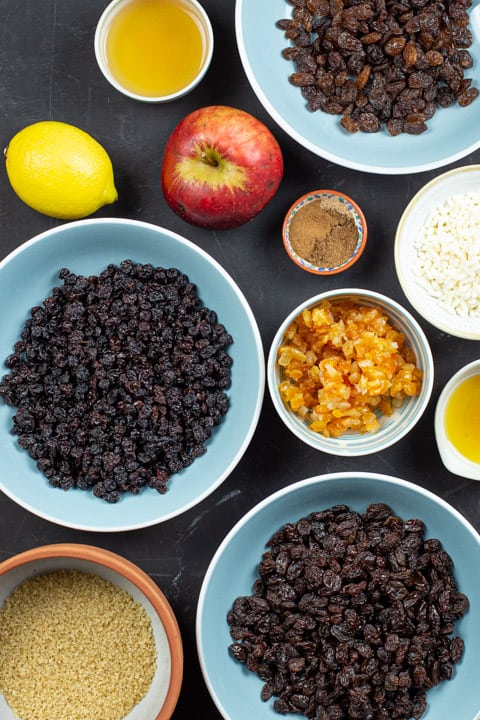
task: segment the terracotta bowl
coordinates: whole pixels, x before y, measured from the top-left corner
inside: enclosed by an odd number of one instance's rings
[[[333,455],[351,457],[378,453],[396,443],[408,434],[421,418],[429,403],[433,387],[434,371],[433,357],[428,340],[420,325],[406,309],[394,300],[382,294],[363,288],[340,288],[324,292],[307,299],[288,314],[279,327],[271,344],[267,362],[267,379],[270,396],[279,417],[290,431],[306,444],[322,452]],[[285,378],[283,371],[278,361],[278,350],[285,342],[285,335],[292,322],[306,310],[310,310],[319,306],[324,300],[333,303],[347,301],[352,301],[359,306],[373,307],[379,310],[396,330],[404,335],[408,346],[414,354],[416,366],[424,373],[419,395],[409,397],[389,415],[378,413],[377,418],[380,425],[375,432],[359,432],[349,430],[339,437],[327,437],[310,429],[308,420],[293,412],[285,402],[280,391],[280,385]]]
[[[0,607],[16,586],[33,576],[63,569],[92,573],[123,588],[144,608],[151,620],[157,652],[157,668],[150,689],[141,702],[134,707],[124,720],[170,720],[178,700],[183,678],[183,651],[181,635],[174,613],[166,597],[149,576],[132,562],[114,553],[95,546],[68,543],[42,546],[23,552],[0,563]],[[4,720],[17,720],[4,697],[0,694],[0,717]]]
[[[333,275],[348,269],[359,259],[363,252],[367,241],[367,224],[364,214],[356,202],[343,193],[332,190],[322,190],[312,191],[301,196],[292,204],[285,216],[282,229],[283,244],[290,259],[299,267],[313,274],[322,275]],[[302,256],[291,235],[292,224],[295,220],[295,216],[313,202],[329,203],[334,209],[337,205],[339,211],[349,217],[356,227],[357,235],[356,243],[349,254],[336,262],[317,264],[307,257]],[[319,233],[323,232],[319,227]]]

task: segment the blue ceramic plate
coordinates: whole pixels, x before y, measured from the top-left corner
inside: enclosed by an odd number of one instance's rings
[[[362,513],[370,503],[380,501],[389,504],[395,513],[404,519],[415,517],[425,521],[427,537],[438,537],[454,562],[454,572],[459,589],[469,597],[471,607],[454,629],[465,640],[465,651],[462,659],[455,667],[453,679],[435,686],[427,695],[428,708],[421,720],[444,720],[448,718],[476,719],[480,710],[480,700],[478,690],[478,669],[480,661],[480,645],[477,640],[480,621],[480,576],[478,569],[480,550],[480,537],[471,525],[453,508],[434,494],[404,480],[384,475],[360,473],[338,473],[310,478],[286,487],[262,501],[244,516],[227,535],[215,554],[206,573],[199,597],[196,625],[198,652],[205,681],[218,710],[226,720],[272,720],[281,717],[273,710],[272,701],[263,702],[259,696],[264,682],[229,655],[228,647],[232,641],[226,617],[236,597],[251,594],[259,562],[272,534],[287,522],[294,522],[313,511],[325,509],[336,504],[345,504]]]
[[[170,478],[167,494],[161,495],[147,488],[137,496],[126,494],[114,506],[96,498],[88,491],[52,489],[26,453],[18,447],[11,431],[13,409],[0,401],[0,489],[15,501],[35,514],[62,525],[93,531],[119,531],[153,525],[177,515],[198,503],[220,485],[236,466],[249,444],[257,424],[262,404],[265,380],[263,348],[257,324],[244,296],[231,278],[219,264],[200,248],[177,234],[151,224],[123,219],[96,219],[68,223],[41,234],[14,251],[0,263],[0,305],[2,312],[0,335],[0,363],[10,354],[31,308],[49,295],[53,286],[59,285],[58,272],[64,266],[78,274],[97,275],[110,263],[118,263],[127,258],[158,266],[179,268],[194,283],[204,304],[214,311],[235,340],[228,350],[233,360],[229,410],[207,445],[207,452],[182,472]]]
[[[285,132],[307,149],[328,160],[349,168],[380,174],[398,174],[418,172],[438,168],[462,158],[480,147],[480,97],[465,109],[457,106],[438,110],[428,124],[428,129],[418,137],[404,134],[392,138],[386,130],[374,134],[361,133],[349,134],[339,126],[340,116],[333,116],[319,111],[314,113],[309,111],[299,89],[290,84],[289,77],[294,70],[293,63],[283,58],[281,52],[288,44],[283,31],[275,26],[279,19],[292,17],[293,5],[283,0],[236,0],[236,37],[243,66],[251,86],[266,110]],[[464,73],[467,78],[478,77],[479,42],[475,36],[480,25],[480,5],[472,9],[471,20],[474,42],[469,50],[474,60],[474,67]]]

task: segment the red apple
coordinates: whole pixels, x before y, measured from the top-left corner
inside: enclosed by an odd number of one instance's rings
[[[250,220],[260,212],[275,195],[283,175],[283,157],[278,142],[268,128],[259,120],[243,110],[225,106],[209,106],[198,109],[186,116],[174,129],[166,144],[162,165],[161,182],[166,201],[173,211],[189,223],[212,229],[226,229],[238,226]]]

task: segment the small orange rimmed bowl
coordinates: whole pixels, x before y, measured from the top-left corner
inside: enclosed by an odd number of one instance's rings
[[[59,543],[33,548],[11,557],[0,563],[0,608],[18,585],[34,577],[62,570],[92,574],[126,591],[134,601],[142,606],[150,620],[156,652],[156,669],[149,689],[146,694],[125,717],[124,720],[170,720],[178,701],[183,679],[183,648],[180,630],[173,610],[165,596],[148,574],[126,558],[96,546],[73,543]],[[4,720],[13,720],[17,717],[7,703],[5,696],[0,693],[0,717]],[[115,694],[115,686],[110,691]]]
[[[348,196],[334,190],[326,190],[322,189],[309,192],[299,197],[291,206],[285,216],[282,229],[282,236],[285,249],[291,260],[299,267],[313,274],[322,275],[331,275],[342,272],[352,266],[361,256],[366,245],[367,237],[367,225],[365,217],[357,203]],[[292,223],[297,223],[299,217],[298,213],[303,211],[312,202],[318,202],[321,208],[336,212],[345,217],[350,227],[350,233],[354,224],[356,232],[356,240],[349,239],[350,249],[344,254],[337,252],[334,261],[317,264],[307,257],[303,257],[300,253],[291,234]],[[323,238],[324,242],[332,245],[333,239]],[[323,233],[319,225],[319,236]]]

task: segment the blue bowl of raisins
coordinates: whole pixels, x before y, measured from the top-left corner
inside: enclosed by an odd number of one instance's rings
[[[197,643],[204,680],[219,711],[226,720],[268,720],[283,716],[346,720],[356,718],[383,720],[443,720],[448,717],[476,720],[480,709],[477,681],[480,652],[476,631],[480,622],[480,578],[477,569],[480,546],[480,535],[456,509],[428,490],[400,478],[368,472],[341,472],[312,477],[287,486],[258,503],[231,529],[212,558],[201,589],[197,612]]]
[[[399,3],[360,2],[356,0],[272,0],[260,3],[256,0],[236,0],[236,33],[240,56],[247,77],[260,102],[276,123],[299,144],[324,159],[344,167],[380,174],[407,174],[440,168],[470,154],[480,147],[480,105],[478,78],[480,8],[469,0],[444,5],[431,0],[409,0]]]
[[[259,331],[249,304],[233,280],[213,258],[189,240],[152,224],[127,219],[93,219],[68,223],[40,234],[18,248],[0,263],[0,302],[4,312],[0,345],[0,442],[2,466],[0,489],[23,507],[52,522],[79,529],[104,532],[146,527],[169,519],[199,503],[223,482],[240,460],[254,433],[260,413],[265,382],[264,355]]]

